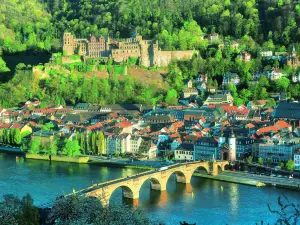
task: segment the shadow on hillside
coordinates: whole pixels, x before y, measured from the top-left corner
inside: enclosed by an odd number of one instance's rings
[[[40,52],[27,51],[23,52],[20,52],[12,54],[3,54],[2,57],[4,61],[5,61],[7,66],[10,70],[9,72],[4,72],[0,73],[0,82],[6,82],[10,80],[13,76],[15,72],[16,67],[19,63],[23,63],[26,65],[30,65],[34,66],[39,64],[42,63],[47,63],[51,57],[51,53],[47,52]]]

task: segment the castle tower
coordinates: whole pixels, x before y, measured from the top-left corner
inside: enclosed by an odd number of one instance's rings
[[[232,133],[230,137],[228,138],[229,150],[229,161],[236,161],[236,138],[234,134]]]
[[[72,34],[70,33],[64,33],[63,40],[63,51],[66,55],[71,56],[69,55],[74,55],[74,52],[77,46],[76,42]]]
[[[149,41],[145,40],[141,40],[143,41],[140,41],[140,65],[147,67],[151,66],[150,65],[149,54],[150,53],[149,50]]]

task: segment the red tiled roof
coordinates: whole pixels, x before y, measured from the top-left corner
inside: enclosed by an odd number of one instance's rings
[[[181,136],[177,133],[173,133],[175,134],[171,134],[170,133],[169,138],[175,138]]]
[[[8,129],[11,125],[10,124],[2,123],[0,121],[0,128]]]
[[[265,127],[260,129],[255,133],[259,136],[265,133],[272,132],[273,131],[274,132],[278,132],[278,128],[275,126],[268,126],[270,127]]]
[[[22,129],[23,126],[18,123],[14,123],[10,128],[12,129],[16,128],[17,129]]]
[[[54,109],[41,109],[37,108],[32,111],[35,113],[50,114],[54,114],[56,110]]]
[[[38,124],[36,122],[32,121],[30,121],[29,124],[34,127],[36,127]]]
[[[275,126],[279,129],[283,129],[291,127],[292,126],[285,121],[281,120],[277,122],[276,122]]]
[[[246,123],[246,127],[251,128],[256,128],[254,127],[256,126],[251,123],[247,124]]]
[[[210,108],[216,108],[216,105],[211,105],[211,104],[206,107]]]
[[[124,122],[117,123],[116,126],[120,128],[126,128],[132,126],[132,123],[128,121],[124,121]]]
[[[98,128],[100,128],[104,125],[101,123],[96,123],[96,124],[86,127],[91,131]]]
[[[221,106],[222,109],[226,112],[231,115],[233,113],[238,113],[239,111],[239,109],[235,106]]]
[[[171,125],[174,126],[172,127],[179,128],[184,126],[184,122],[175,122]]]

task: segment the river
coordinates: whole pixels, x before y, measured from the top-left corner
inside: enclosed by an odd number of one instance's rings
[[[277,198],[283,193],[292,201],[296,203],[300,203],[300,196],[299,192],[281,189],[266,187],[260,188],[193,177],[191,184],[179,184],[175,182],[175,177],[171,177],[167,185],[167,192],[150,191],[149,186],[150,184],[146,182],[142,187],[140,193],[139,206],[143,208],[152,218],[170,224],[179,224],[179,221],[187,221],[190,223],[219,225],[220,224],[254,224],[263,220],[273,225],[276,218],[269,211],[267,205],[269,203],[274,207],[276,207]],[[36,160],[27,160],[11,155],[0,153],[0,196],[10,193],[23,197],[27,192],[31,194],[36,205],[42,205],[53,200],[56,196],[86,187],[96,182],[105,181],[138,173],[142,170],[130,169],[101,167],[97,165],[77,164],[40,161]],[[113,193],[110,204],[122,204],[121,187]]]

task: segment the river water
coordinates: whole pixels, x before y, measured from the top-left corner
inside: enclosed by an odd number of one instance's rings
[[[171,177],[168,182],[166,192],[150,191],[149,182],[145,182],[140,191],[139,206],[143,208],[147,213],[152,218],[167,224],[179,224],[179,221],[187,221],[190,223],[207,224],[254,224],[263,220],[273,225],[276,217],[268,211],[267,203],[276,208],[277,198],[283,193],[292,201],[296,203],[300,203],[300,193],[295,191],[266,187],[262,188],[210,180],[194,177],[191,184],[179,184],[175,182],[175,177]],[[17,195],[21,197],[28,193],[31,194],[36,205],[42,205],[53,200],[56,196],[86,187],[94,183],[128,176],[142,171],[135,169],[114,168],[102,167],[95,165],[77,164],[40,161],[36,160],[27,160],[11,155],[0,153],[0,197],[9,193]],[[113,194],[109,204],[123,204],[122,191],[120,187]]]

